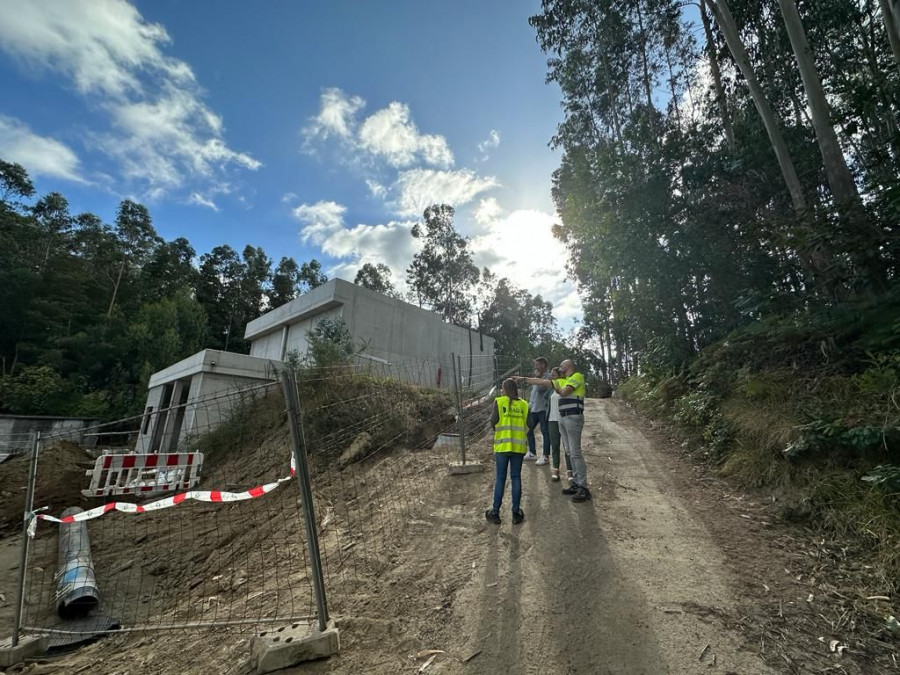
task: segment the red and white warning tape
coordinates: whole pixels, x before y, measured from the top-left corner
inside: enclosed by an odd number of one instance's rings
[[[463,409],[466,409],[480,405],[484,403],[493,398],[493,397],[496,392],[496,385],[488,393],[481,397],[468,402],[463,405]]]
[[[274,482],[258,486],[242,492],[208,491],[192,490],[154,501],[144,505],[122,502],[111,502],[99,507],[61,518],[35,512],[31,513],[28,528],[28,535],[34,537],[38,520],[42,520],[62,524],[92,520],[113,511],[120,511],[124,513],[138,514],[172,507],[189,500],[214,503],[242,501],[259,497],[273,491],[283,483],[291,480],[296,474],[295,460],[292,453],[290,476],[278,479]]]

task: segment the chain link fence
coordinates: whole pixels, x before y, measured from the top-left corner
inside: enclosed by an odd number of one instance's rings
[[[357,596],[371,591],[371,583],[392,563],[392,553],[407,524],[427,507],[450,462],[462,461],[466,443],[477,443],[490,434],[489,411],[501,376],[521,367],[489,357],[446,355],[395,364],[365,359],[332,368],[307,368],[283,374],[283,381],[260,384],[193,402],[193,431],[180,437],[175,452],[203,457],[199,483],[175,496],[155,489],[165,481],[158,466],[119,488],[143,487],[145,492],[115,494],[115,507],[103,506],[101,515],[79,522],[88,536],[90,558],[65,566],[62,530],[78,526],[51,521],[69,506],[85,510],[74,519],[91,517],[103,501],[81,495],[89,481],[85,474],[96,460],[81,448],[47,436],[32,444],[37,456],[28,511],[49,506],[30,522],[35,536],[22,538],[27,548],[15,634],[44,634],[61,641],[108,632],[140,633],[200,629],[256,631],[271,623],[317,620],[322,627],[330,611],[339,611]],[[86,608],[63,607],[74,578],[92,577],[97,602]],[[146,415],[84,430],[99,437],[111,430],[140,429]]]

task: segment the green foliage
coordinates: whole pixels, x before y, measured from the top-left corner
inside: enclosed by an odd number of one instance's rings
[[[878,465],[861,478],[862,480],[882,488],[894,497],[900,497],[900,466],[896,465]]]
[[[0,374],[5,393],[0,399],[0,410],[24,413],[119,417],[137,413],[143,407],[149,375],[206,347],[247,350],[243,336],[246,324],[267,308],[280,292],[287,300],[325,280],[317,260],[300,265],[285,257],[276,271],[288,280],[276,289],[269,259],[261,248],[246,246],[241,254],[223,245],[200,257],[200,269],[193,266],[196,252],[185,237],[164,242],[157,234],[148,208],[131,200],[122,200],[112,226],[91,213],[71,214],[65,196],[52,192],[25,204],[35,191],[23,167],[0,160]]]
[[[541,12],[529,19],[548,58],[548,80],[560,86],[565,117],[551,143],[563,152],[553,179],[553,196],[561,221],[553,233],[569,248],[568,270],[577,281],[585,309],[583,327],[601,346],[613,382],[637,371],[659,379],[683,370],[699,352],[737,330],[760,321],[757,335],[743,333],[747,345],[764,348],[745,354],[739,340],[729,340],[722,349],[734,350],[736,367],[766,368],[768,359],[790,361],[798,353],[809,359],[840,337],[809,322],[811,318],[869,335],[863,351],[898,347],[900,328],[897,317],[856,324],[849,313],[867,311],[862,302],[850,307],[843,301],[895,286],[900,256],[895,230],[900,179],[897,167],[900,139],[894,106],[900,78],[877,8],[832,0],[800,4],[804,25],[837,127],[838,141],[866,200],[851,219],[829,194],[834,186],[816,144],[822,129],[813,129],[802,102],[808,99],[781,13],[767,3],[729,0],[765,100],[774,110],[809,208],[798,215],[788,196],[770,139],[744,77],[727,77],[736,67],[716,19],[703,30],[695,25],[697,10],[676,1],[542,0]],[[779,330],[773,354],[753,339],[772,328]],[[710,67],[713,77],[698,81],[698,62]],[[829,319],[819,312],[827,306],[846,316]],[[783,330],[788,322],[795,322],[794,342]],[[848,362],[857,362],[858,354],[846,354]]]
[[[75,407],[77,396],[73,386],[49,366],[24,367],[15,378],[11,376],[0,378],[0,405],[14,414],[19,413],[53,415],[64,414]]]
[[[350,331],[345,321],[339,317],[323,317],[317,321],[312,331],[307,333],[308,349],[307,361],[311,366],[319,368],[332,367],[345,364],[354,352],[354,348]]]
[[[855,454],[870,450],[877,449],[881,446],[887,447],[889,437],[894,441],[900,439],[900,428],[886,428],[878,425],[856,424],[849,426],[845,420],[835,420],[827,421],[818,419],[798,427],[799,437],[785,448],[784,453],[787,458],[792,459],[807,457],[812,453],[831,454],[841,453],[846,455],[847,451],[854,451]]]
[[[391,279],[392,274],[390,269],[385,263],[378,263],[376,266],[371,263],[365,263],[358,271],[354,280],[355,284],[360,285],[371,290],[388,295],[394,295],[395,291],[393,283]]]
[[[420,306],[427,305],[440,314],[445,321],[459,325],[468,325],[473,312],[472,290],[479,279],[479,269],[473,263],[468,240],[460,235],[453,226],[454,209],[447,204],[427,206],[424,213],[424,223],[414,225],[411,236],[423,240],[422,250],[415,254],[407,272],[407,281],[411,289],[410,295]]]

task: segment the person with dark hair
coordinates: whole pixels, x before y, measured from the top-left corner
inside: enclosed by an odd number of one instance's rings
[[[495,399],[491,415],[491,422],[494,430],[495,479],[492,508],[485,511],[485,517],[490,523],[501,524],[500,512],[508,472],[510,479],[513,524],[518,524],[524,521],[525,516],[520,507],[521,495],[521,470],[527,447],[526,433],[529,408],[528,403],[519,397],[518,387],[514,379],[507,379],[502,384],[502,395]]]
[[[547,415],[549,406],[549,384],[550,380],[548,359],[539,356],[534,361],[535,380],[543,380],[545,384],[532,387],[529,400],[528,433],[527,431],[528,451],[525,457],[526,460],[537,460],[536,465],[544,465],[549,463],[550,457],[550,438]],[[539,459],[536,454],[535,427],[540,426],[542,438],[542,453]]]

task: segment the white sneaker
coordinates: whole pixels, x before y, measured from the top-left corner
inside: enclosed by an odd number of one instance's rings
[[[543,456],[536,461],[536,465],[544,465],[548,464],[548,460],[547,457]]]
[[[535,453],[529,452],[525,454],[524,459],[525,460],[532,461],[537,459]]]

